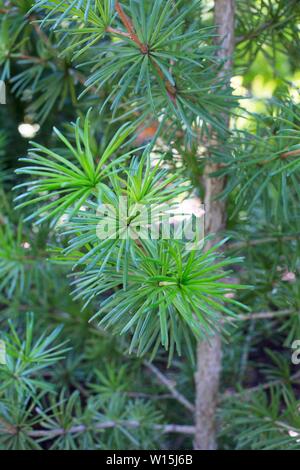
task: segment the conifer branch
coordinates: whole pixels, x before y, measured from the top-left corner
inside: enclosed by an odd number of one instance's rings
[[[153,61],[152,63],[158,74],[161,79],[164,80],[167,93],[173,104],[176,104],[176,88],[172,85],[170,81],[165,79],[165,77],[159,66],[156,62]]]
[[[300,142],[299,113],[291,92],[295,87],[277,66],[276,52],[281,50],[285,63],[296,64],[300,11],[299,0],[256,1],[214,0],[214,28],[205,27],[199,2],[97,0],[39,0],[28,2],[0,1],[0,63],[3,82],[11,83],[9,101],[15,111],[7,115],[0,105],[5,127],[0,132],[0,190],[4,200],[0,202],[0,298],[4,316],[11,323],[0,342],[1,381],[0,446],[10,449],[55,449],[98,448],[131,449],[136,438],[141,448],[181,447],[185,440],[199,450],[217,449],[217,435],[220,447],[246,448],[299,447],[299,427],[294,420],[297,413],[300,372],[294,373],[289,352],[281,355],[285,335],[292,339],[300,320],[300,311],[296,304],[298,280],[294,273],[277,268],[280,282],[274,305],[269,305],[269,292],[260,288],[254,297],[246,294],[249,310],[241,311],[233,292],[255,270],[264,279],[283,255],[295,266],[300,235],[295,224],[299,185]],[[205,231],[209,238],[201,252],[186,253],[184,240],[148,240],[124,239],[103,240],[98,236],[99,208],[108,202],[115,210],[125,194],[128,207],[125,223],[129,231],[136,221],[135,208],[137,202],[148,207],[172,206],[173,200],[181,200],[190,183],[206,205]],[[276,89],[276,100],[267,100],[263,114],[248,112],[250,126],[229,126],[240,102],[229,87],[235,44],[244,41],[236,51],[241,67],[252,64],[260,52],[269,61],[278,86],[282,82],[290,86]],[[189,365],[198,340],[195,386],[181,387],[183,369],[164,369],[176,353],[184,352],[183,363]],[[223,333],[230,335],[230,351],[225,350],[226,370],[235,384],[220,392]],[[265,370],[257,365],[264,363],[265,332],[267,325],[280,325]],[[21,167],[15,162],[24,146],[12,133],[17,128],[22,138],[38,133]],[[31,313],[23,326],[9,317],[21,317],[26,310],[43,312],[34,331]],[[258,221],[251,231],[243,228],[242,210]],[[72,269],[72,300],[63,295],[67,289],[66,271]],[[232,241],[218,243],[226,232],[227,201]],[[246,256],[247,272],[233,269],[244,258],[234,255],[241,249]],[[22,212],[14,213],[8,192],[15,183],[15,204]],[[18,124],[19,101],[24,99],[24,123]],[[163,360],[154,364],[145,360],[152,353]],[[175,408],[184,416],[180,421],[170,418]],[[232,366],[230,357],[239,356],[240,370]],[[252,74],[245,72],[245,86],[250,89]],[[222,414],[220,434],[217,430],[219,407]],[[168,399],[162,408],[156,400]],[[55,340],[62,329],[62,343]],[[46,326],[56,325],[52,334]],[[14,169],[24,180],[11,174]],[[49,132],[55,119],[57,128]]]
[[[122,7],[119,2],[120,1],[115,1],[115,8],[121,20],[128,32],[128,36],[137,44],[143,54],[147,54],[148,52],[148,46],[140,41],[135,31],[133,24],[131,20],[125,13]]]
[[[127,16],[119,2],[120,1],[115,1],[115,8],[120,18],[128,33],[122,33],[123,36],[129,37],[132,41],[136,43],[143,55],[149,55],[149,50],[148,45],[141,42],[137,35],[133,24],[130,18]],[[154,61],[151,62],[157,72],[160,78],[164,81],[167,93],[172,102],[176,105],[176,87],[173,86],[170,81],[166,78],[158,64]],[[119,30],[114,30],[111,28],[107,28],[107,32],[112,32],[118,34],[120,34]]]
[[[294,150],[285,152],[280,155],[281,158],[283,159],[293,156],[300,156],[300,149],[296,149]]]
[[[209,340],[204,340],[199,342],[197,348],[197,369],[195,375],[196,394],[195,419],[196,430],[194,442],[194,448],[197,450],[214,450],[217,448],[216,437],[216,413],[221,369],[222,355],[221,337],[217,333]],[[226,212],[225,201],[217,197],[223,192],[226,182],[226,177],[211,177],[209,176],[221,167],[216,163],[209,163],[205,169],[204,181],[205,191],[205,204],[206,214],[205,227],[206,233],[215,233],[218,237],[225,227],[226,221]],[[228,76],[232,67],[232,59],[234,47],[234,30],[235,8],[235,0],[215,0],[214,5],[214,18],[220,43],[218,51],[218,57],[224,61],[220,76]],[[229,119],[228,115],[224,115],[224,121],[229,128]]]
[[[102,422],[89,426],[82,424],[70,427],[69,429],[60,428],[48,430],[44,429],[37,429],[27,432],[27,435],[34,438],[45,437],[51,439],[64,435],[71,434],[78,434],[89,431],[93,431],[109,429],[116,428],[120,426],[126,427],[131,429],[135,429],[141,427],[141,423],[135,420],[121,421],[116,421],[111,420]],[[173,424],[169,424],[165,425],[155,425],[151,426],[152,429],[164,433],[174,433],[185,434],[189,435],[194,434],[195,430],[194,426]],[[15,433],[15,429],[13,432]]]

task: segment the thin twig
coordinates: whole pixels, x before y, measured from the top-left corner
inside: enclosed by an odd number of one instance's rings
[[[170,392],[174,399],[175,399],[180,403],[187,409],[192,412],[194,412],[194,408],[193,404],[189,402],[189,400],[184,397],[176,388],[175,384],[170,380],[155,366],[149,362],[144,360],[144,364],[156,377]]]
[[[119,35],[127,38],[131,38],[130,34],[115,28],[109,26],[106,28],[106,32],[113,34]]]
[[[155,425],[154,428],[158,430],[160,430],[164,433],[172,433],[185,434],[189,434],[193,435],[195,432],[195,427],[191,425],[184,425],[171,424],[162,426],[159,425]]]
[[[293,156],[300,156],[300,149],[296,149],[294,150],[285,152],[280,155],[281,158],[283,159]]]
[[[237,37],[235,44],[238,44],[246,40],[254,39],[269,28],[275,27],[279,31],[286,25],[288,20],[293,19],[293,6],[290,6],[287,1],[285,7],[280,9],[280,14],[283,19],[281,22],[276,22],[279,18],[275,16],[268,21],[261,24],[255,29],[242,36]],[[285,16],[291,10],[291,14],[286,18]],[[297,3],[298,0],[295,0],[294,3]]]
[[[115,1],[115,8],[121,20],[128,32],[129,37],[137,44],[143,54],[147,54],[148,52],[148,46],[140,41],[135,31],[134,26],[131,20],[125,13],[122,7],[119,2],[120,1]]]
[[[249,246],[254,246],[268,243],[284,241],[292,241],[297,239],[300,238],[300,233],[298,234],[289,235],[283,236],[279,235],[274,237],[267,237],[259,239],[247,240],[248,241],[234,242],[230,243],[225,247],[228,249],[236,249],[245,248]]]
[[[118,0],[115,3],[115,8],[123,24],[128,32],[127,37],[131,37],[129,38],[136,43],[143,55],[149,54],[149,50],[148,45],[141,42],[137,35],[133,24],[131,20],[125,13]],[[176,95],[177,91],[175,86],[173,86],[171,82],[167,79],[160,67],[154,60],[150,61],[157,72],[159,76],[164,82],[167,93],[172,102],[176,105]],[[120,34],[120,30],[113,30],[114,33]],[[107,27],[107,32],[109,29]],[[121,35],[125,35],[124,33]]]
[[[170,394],[164,393],[166,394],[153,394],[141,392],[126,392],[126,394],[128,397],[139,398],[145,398],[153,400],[174,399],[172,398],[174,397]]]
[[[222,402],[228,399],[233,398],[247,398],[252,394],[261,390],[267,390],[275,386],[283,384],[286,380],[282,378],[278,378],[280,379],[273,380],[264,384],[260,384],[250,388],[246,389],[241,392],[226,392],[222,395],[221,396],[219,401]],[[300,377],[300,371],[299,371],[294,374],[290,376],[289,381],[292,382],[297,382]]]
[[[158,64],[156,62],[152,61],[152,63],[159,76],[165,83],[166,90],[168,94],[168,95],[174,104],[176,104],[176,88],[172,85],[170,81],[166,79]]]
[[[0,418],[0,430],[1,428],[1,427],[5,429],[7,433],[13,435],[17,434],[17,428],[13,425],[10,423],[6,421],[2,418]]]
[[[13,58],[16,58],[18,60],[29,60],[33,62],[39,63],[43,63],[47,62],[47,61],[41,58],[24,54],[11,54],[12,59]]]
[[[194,450],[213,450],[217,449],[216,434],[216,421],[217,401],[222,365],[222,353],[221,336],[217,333],[209,340],[199,341],[197,347],[197,366],[195,374],[195,421],[196,429],[194,443]],[[216,42],[218,46],[217,54],[222,63],[222,67],[216,77],[227,79],[231,75],[234,45],[235,0],[214,0],[214,21],[218,38]],[[224,200],[218,196],[224,191],[226,183],[226,177],[211,177],[210,175],[220,169],[220,164],[208,161],[204,171],[204,199],[206,211],[205,230],[207,234],[216,234],[218,239],[226,224],[226,205]],[[226,128],[229,128],[229,116],[224,113],[222,117]],[[206,247],[209,249],[211,242],[210,240]],[[216,135],[212,139],[215,141]]]
[[[135,420],[123,421],[118,422],[111,420],[107,421],[98,423],[92,426],[89,426],[82,424],[74,426],[68,429],[60,428],[48,430],[46,429],[38,429],[27,432],[27,436],[34,437],[32,438],[47,437],[48,439],[52,439],[59,436],[70,434],[79,434],[88,431],[94,431],[106,429],[110,429],[122,426],[133,429],[139,428],[142,424],[140,422]],[[152,429],[166,433],[193,434],[195,430],[194,426],[184,425],[170,424],[165,425],[152,425]]]
[[[255,313],[246,314],[242,314],[222,320],[222,323],[225,323],[239,321],[245,321],[255,319],[266,319],[278,317],[295,314],[299,314],[300,312],[298,312],[292,309],[285,309],[287,310],[275,311],[270,311]]]

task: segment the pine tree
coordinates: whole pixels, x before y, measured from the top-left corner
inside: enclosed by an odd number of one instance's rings
[[[299,308],[299,203],[300,125],[298,77],[300,7],[298,0],[123,0],[0,0],[0,79],[6,90],[6,104],[0,105],[0,291],[1,313],[0,350],[0,449],[152,449],[157,448],[234,449],[299,449],[300,430],[297,341],[300,337]],[[181,209],[186,201],[205,208],[205,238],[192,246],[188,237],[178,236],[178,226],[173,222],[166,237],[164,222]],[[263,80],[266,73],[273,92],[256,101],[250,94],[256,80]],[[156,232],[147,238],[148,219],[142,209],[151,207]]]

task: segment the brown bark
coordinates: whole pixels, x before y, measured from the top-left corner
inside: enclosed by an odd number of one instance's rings
[[[217,448],[216,439],[216,413],[220,374],[221,370],[221,340],[220,336],[216,335],[209,341],[204,340],[198,343],[197,352],[197,370],[195,376],[196,393],[195,410],[195,429],[194,448],[198,450],[214,450]],[[208,176],[217,169],[217,164],[211,164],[206,167],[204,184],[205,186],[205,222],[206,234],[212,233],[217,234],[224,229],[226,221],[226,210],[224,201],[216,199],[217,195],[223,190],[225,183],[225,178],[213,178]],[[232,66],[232,57],[234,49],[234,0],[215,0],[215,22],[217,29],[221,46],[219,52],[219,56],[224,62],[221,74],[223,75],[229,73]],[[224,117],[228,123],[228,117]]]

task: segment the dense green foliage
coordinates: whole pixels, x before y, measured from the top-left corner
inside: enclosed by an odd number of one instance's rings
[[[0,0],[0,79],[6,81],[7,105],[0,105],[0,449],[81,449],[192,448],[193,432],[179,433],[175,425],[192,426],[196,343],[219,332],[225,341],[219,412],[219,446],[223,449],[299,449],[299,366],[291,364],[292,342],[300,338],[299,217],[300,114],[299,109],[299,39],[300,9],[298,0],[236,0],[236,45],[233,68],[234,79],[221,72],[224,63],[219,57],[211,3],[198,0],[127,0],[121,3],[111,0]],[[177,239],[175,227],[169,240],[143,237],[148,221],[140,214],[141,206],[153,207],[155,223],[182,207],[183,201],[204,198],[205,164],[216,163],[215,176],[226,176],[226,186],[220,197],[226,200],[228,221],[220,243],[212,233],[198,249],[187,249],[188,239]],[[109,205],[108,217],[116,222],[115,235],[101,240],[97,231],[108,215],[100,209]],[[258,79],[266,95],[256,97]],[[125,215],[117,213],[122,200],[126,200]]]

